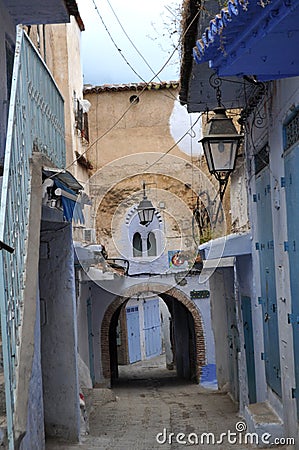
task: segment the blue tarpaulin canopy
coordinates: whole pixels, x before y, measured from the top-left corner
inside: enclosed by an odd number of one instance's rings
[[[61,198],[65,219],[70,222],[73,220],[75,223],[79,223],[84,224],[84,217],[82,209],[80,202],[67,197],[62,193]],[[74,196],[78,197],[76,192],[66,186],[66,185],[56,178],[54,178],[54,183],[56,187]]]
[[[214,69],[219,76],[236,76],[251,75],[262,81],[297,76],[299,75],[299,55],[298,51],[299,33],[299,0],[228,0],[228,5],[224,8],[213,18],[193,50],[194,59],[199,64],[209,61],[210,67]]]

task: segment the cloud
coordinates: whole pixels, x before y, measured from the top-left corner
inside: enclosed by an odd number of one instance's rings
[[[132,0],[109,0],[126,32],[152,68],[156,72],[163,66],[173,48],[170,36],[167,36],[168,19],[169,14],[164,5],[169,5],[169,1],[155,0],[148,2],[143,2]],[[93,84],[138,82],[142,81],[132,70],[121,56],[109,37],[95,9],[92,0],[78,0],[79,8],[86,29],[82,34],[82,58],[84,78],[84,82]],[[107,2],[96,0],[98,8],[108,30],[121,52],[141,77],[147,81],[153,79],[153,74],[128,40],[112,12]],[[178,62],[174,65],[172,60],[158,77],[164,81],[178,79],[179,73]],[[169,21],[169,28],[173,25]]]

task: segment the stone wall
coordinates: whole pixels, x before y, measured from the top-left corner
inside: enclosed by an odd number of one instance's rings
[[[218,182],[208,173],[207,166],[198,141],[201,136],[201,119],[196,123],[198,119],[187,114],[185,109],[177,104],[177,87],[147,89],[143,92],[127,85],[100,87],[85,86],[84,96],[91,104],[89,115],[91,138],[92,143],[86,155],[94,167],[93,175],[89,183],[89,189],[93,202],[92,219],[98,242],[103,243],[111,257],[119,256],[116,239],[121,235],[121,226],[129,209],[140,202],[142,195],[141,189],[142,181],[146,182],[148,196],[162,215],[164,221],[167,240],[167,250],[183,249],[188,250],[197,246],[199,242],[230,233],[232,221],[234,232],[243,231],[248,228],[246,207],[240,212],[239,203],[246,204],[246,189],[241,181],[244,173],[244,163],[239,164],[231,189],[232,208],[230,204],[230,183],[227,189],[222,208],[217,212],[219,203]],[[199,206],[207,211],[202,233],[200,237],[197,225],[192,224],[193,211],[197,204],[197,195],[201,196]],[[139,103],[133,105],[129,102],[131,97],[140,94]],[[187,133],[191,123],[195,124],[193,130]],[[185,132],[185,138],[180,141]]]

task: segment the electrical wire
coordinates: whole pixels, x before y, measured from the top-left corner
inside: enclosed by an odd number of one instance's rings
[[[80,154],[80,156],[73,160],[73,162],[68,165],[65,169],[66,170],[73,166],[77,162],[79,158],[83,156],[98,142],[102,139],[114,129],[128,112],[134,105],[134,103],[131,103],[121,116],[115,121],[113,125],[109,128],[101,135],[97,138],[87,147],[85,151]],[[143,88],[137,96],[138,100],[153,80],[162,72],[169,62],[173,57],[176,51],[178,50],[180,43],[173,49],[173,50],[160,69],[148,82],[145,82],[145,86]],[[197,12],[189,24],[181,38],[182,39],[186,34],[189,30],[193,23],[197,18],[200,14],[201,8],[199,8]],[[165,154],[169,153],[183,138],[184,136],[180,140],[171,147]],[[94,0],[92,0],[94,4]],[[96,9],[97,8],[95,4]]]
[[[153,74],[156,75],[154,70],[150,65],[146,59],[136,46],[124,28],[117,15],[114,9],[109,0],[106,0],[112,12],[121,28],[123,32],[131,44],[138,54],[142,59]],[[158,77],[159,81],[161,81]]]
[[[108,28],[102,16],[99,11],[97,6],[95,0],[92,0],[93,3],[96,11],[107,33],[113,44],[122,58],[123,58],[126,63],[135,74],[144,82],[146,82],[144,78],[136,71],[122,52],[122,51],[119,47],[115,41]]]
[[[122,30],[124,34],[137,53],[142,59],[155,77],[156,78],[161,82],[162,82],[161,78],[158,76],[156,76],[156,72],[155,71],[148,62],[144,56],[139,50],[135,44],[126,31],[115,11],[110,1],[111,0],[106,0],[111,10]],[[171,96],[177,101],[178,101],[177,97],[171,92]],[[141,80],[145,82],[145,80],[144,79],[139,77]]]

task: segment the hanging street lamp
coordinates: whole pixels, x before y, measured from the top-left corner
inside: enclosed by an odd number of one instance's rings
[[[145,183],[143,180],[143,198],[140,202],[137,208],[139,219],[140,224],[145,226],[149,225],[152,221],[156,210],[151,201],[147,199],[146,193],[145,190]]]
[[[218,105],[214,110],[214,115],[208,120],[208,124],[205,135],[200,141],[202,144],[209,171],[218,180],[219,184],[220,201],[222,201],[229,177],[232,171],[234,170],[240,144],[244,136],[238,133],[232,119],[226,116],[226,110],[221,101],[221,85],[222,81],[216,74],[212,74],[209,81],[211,86],[216,90],[216,97]]]
[[[234,169],[239,147],[244,135],[238,134],[231,118],[227,117],[225,108],[220,105],[214,109],[214,116],[209,120],[206,134],[200,141],[202,144],[209,171],[219,182],[220,201],[222,201],[223,197],[228,181],[229,176]]]

